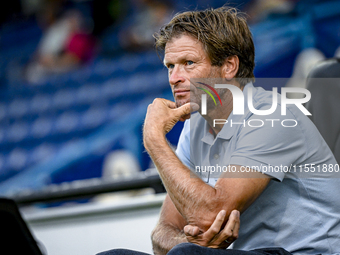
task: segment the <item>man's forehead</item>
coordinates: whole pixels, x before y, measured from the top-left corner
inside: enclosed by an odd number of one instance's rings
[[[182,33],[173,37],[166,43],[165,48],[165,54],[169,48],[178,46],[179,43],[182,46],[198,46],[203,47],[202,43],[196,38],[186,33]]]
[[[179,56],[184,57],[182,56],[193,54],[202,56],[206,55],[201,42],[197,40],[198,39],[191,36],[189,36],[183,35],[183,36],[171,39],[166,45],[165,50],[164,61],[167,59],[177,57]]]

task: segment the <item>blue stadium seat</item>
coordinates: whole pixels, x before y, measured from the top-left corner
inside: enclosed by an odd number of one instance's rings
[[[58,109],[67,109],[71,107],[75,104],[75,93],[73,89],[62,89],[58,91],[53,95],[52,104],[53,102],[53,108]]]
[[[75,99],[77,104],[92,104],[92,103],[100,101],[102,99],[101,96],[102,96],[101,93],[100,89],[97,84],[84,84],[84,85],[78,88],[74,95],[74,99]]]
[[[8,113],[7,106],[5,103],[0,103],[0,124],[7,116],[7,111]]]
[[[99,126],[104,124],[107,120],[108,115],[107,110],[105,107],[99,106],[93,106],[81,115],[81,125],[86,129],[90,129],[95,128]]]
[[[65,112],[60,115],[57,119],[56,121],[55,128],[57,133],[70,133],[76,131],[79,126],[79,122],[80,118],[79,114],[76,112],[71,111],[69,112]]]
[[[5,131],[5,127],[4,126],[0,126],[0,144],[4,143],[6,139]]]
[[[18,118],[23,116],[28,112],[29,104],[28,100],[23,98],[17,98],[10,102],[10,103],[8,107],[8,113],[10,117],[14,118]]]
[[[9,127],[6,135],[7,139],[8,142],[17,143],[18,143],[25,139],[29,132],[29,123],[25,122],[21,122],[17,121],[19,122],[15,122],[11,125]]]
[[[40,93],[38,92],[30,101],[29,112],[32,114],[42,113],[48,111],[51,107],[52,101],[52,97],[49,95],[45,93]]]
[[[32,137],[34,139],[42,139],[46,137],[50,134],[52,133],[53,125],[54,124],[52,119],[49,117],[39,117],[32,122],[32,126],[30,132],[30,137]]]
[[[22,171],[25,166],[26,166],[28,159],[28,155],[27,150],[26,150],[22,148],[15,148],[9,153],[8,158],[8,169],[12,170],[12,172],[17,172]]]
[[[31,149],[31,151],[29,159],[31,165],[47,160],[53,156],[58,150],[58,145],[51,143],[43,143]]]

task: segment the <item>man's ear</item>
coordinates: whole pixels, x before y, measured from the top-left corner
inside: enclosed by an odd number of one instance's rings
[[[229,80],[233,79],[236,75],[239,69],[239,60],[238,56],[234,55],[232,56],[227,57],[223,66],[222,71],[223,77]]]

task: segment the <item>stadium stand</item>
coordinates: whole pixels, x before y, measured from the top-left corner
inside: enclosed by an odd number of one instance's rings
[[[34,86],[20,79],[20,69],[30,58],[41,36],[41,32],[36,23],[31,20],[23,23],[7,24],[1,28],[0,73],[1,88],[0,105],[0,195],[13,195],[24,190],[39,190],[47,185],[56,184],[78,180],[101,177],[104,156],[115,150],[124,149],[133,153],[144,171],[150,167],[150,160],[143,149],[141,132],[147,105],[156,97],[173,98],[168,87],[167,72],[154,50],[140,53],[121,53],[114,56],[99,55],[91,62],[76,70],[62,74],[51,75],[45,80]],[[331,57],[340,44],[340,1],[304,1],[297,1],[296,7],[290,13],[269,15],[265,20],[251,26],[256,48],[256,77],[290,77],[296,56],[304,49],[311,47],[317,48],[324,53],[326,57]],[[169,141],[175,146],[183,123],[178,123],[168,135]],[[189,8],[193,6],[203,6],[203,1],[177,1],[177,9]],[[210,6],[221,6],[225,1],[213,1]],[[266,84],[265,89],[271,89],[271,84]],[[241,1],[236,1],[236,6],[241,5]],[[110,41],[109,38],[102,38],[103,41]],[[274,85],[282,87],[284,83]]]

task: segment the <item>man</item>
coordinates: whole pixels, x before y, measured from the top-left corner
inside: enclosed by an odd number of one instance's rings
[[[223,8],[181,13],[175,16],[156,36],[156,46],[164,51],[164,63],[169,71],[169,81],[175,100],[156,99],[148,108],[144,126],[144,145],[156,165],[167,192],[158,223],[152,234],[154,254],[334,254],[340,251],[340,218],[337,211],[340,206],[340,201],[336,194],[340,194],[340,179],[328,174],[338,166],[330,150],[317,130],[301,110],[301,106],[287,105],[282,115],[280,104],[276,109],[271,106],[276,96],[260,88],[253,87],[254,47],[251,34],[245,20],[233,8]],[[172,151],[164,136],[180,120],[189,119],[185,123],[176,152]],[[242,91],[244,98],[250,97],[252,102],[246,103],[242,114],[238,114],[231,91]],[[220,97],[220,104],[203,98],[208,88]],[[132,251],[114,249],[110,254],[139,254]],[[233,85],[228,89],[214,89],[214,81],[218,84]],[[314,168],[313,174],[304,175],[312,164]],[[231,250],[224,248],[236,239]],[[270,116],[260,115],[260,111],[270,112]],[[217,175],[212,169],[225,169]],[[238,210],[242,224],[239,229]],[[256,121],[267,125],[254,125]],[[197,179],[192,172],[202,177]]]

